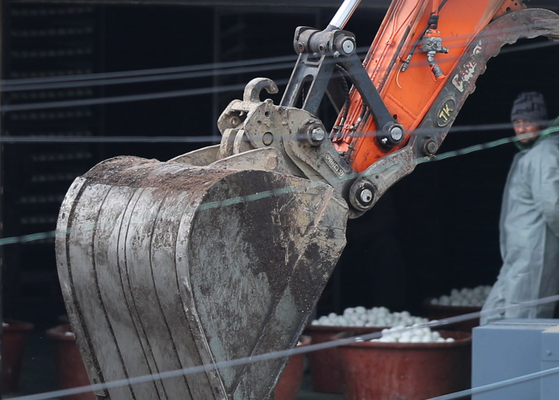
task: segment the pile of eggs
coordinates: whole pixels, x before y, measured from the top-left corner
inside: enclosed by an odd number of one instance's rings
[[[431,299],[430,303],[433,305],[452,306],[473,307],[482,307],[491,289],[491,286],[480,285],[472,289],[468,288],[464,288],[460,290],[456,289],[452,289],[450,295],[444,295],[438,298]]]
[[[400,343],[429,343],[454,342],[454,337],[443,338],[438,331],[433,331],[428,327],[422,326],[419,324],[415,324],[414,326],[405,328],[400,326],[382,330],[382,336],[377,339],[372,339],[371,342]],[[356,342],[362,342],[363,340],[359,338],[356,338]]]
[[[371,327],[406,326],[410,326],[427,322],[426,318],[412,316],[408,311],[396,312],[391,312],[385,307],[374,307],[370,309],[360,306],[345,309],[342,315],[338,315],[335,313],[331,313],[327,316],[323,316],[316,320],[312,321],[312,325],[331,326]]]

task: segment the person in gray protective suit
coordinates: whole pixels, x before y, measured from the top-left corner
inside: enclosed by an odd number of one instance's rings
[[[497,279],[482,309],[481,325],[498,318],[552,318],[554,311],[555,303],[529,307],[515,307],[511,309],[497,310],[559,293],[559,139],[558,130],[559,118],[553,122],[549,128],[542,130],[547,121],[547,110],[543,95],[537,92],[526,92],[520,94],[514,102],[511,113],[511,118],[517,139],[516,144],[521,150],[514,158],[510,168],[503,195],[500,219],[500,247],[503,263]]]

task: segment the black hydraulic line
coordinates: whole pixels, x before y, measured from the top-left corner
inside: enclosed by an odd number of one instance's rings
[[[347,71],[340,65],[336,65],[336,73],[337,71],[340,75],[340,79],[339,80],[341,83],[344,90],[345,97],[344,102],[344,113],[342,116],[342,120],[345,120],[347,116],[349,109],[350,100],[349,91],[350,90],[347,81],[351,79]]]
[[[428,30],[432,28],[432,21],[433,13],[432,13],[427,26],[422,35],[418,37],[412,49],[406,58],[403,62],[404,64],[401,69],[402,73],[403,71],[404,73],[407,68],[416,49]],[[440,12],[448,0],[443,0],[443,2],[439,5],[438,12]],[[437,16],[436,22],[438,25],[438,14]]]

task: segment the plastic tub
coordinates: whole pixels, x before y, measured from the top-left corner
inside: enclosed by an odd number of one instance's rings
[[[300,389],[303,377],[305,365],[305,353],[302,353],[291,356],[279,380],[275,390],[275,400],[295,400]],[[308,346],[311,342],[311,336],[302,335],[300,339],[301,344],[296,347]]]
[[[431,303],[431,299],[425,299],[423,306],[427,314],[427,317],[431,320],[439,320],[450,317],[458,316],[481,311],[481,307],[467,306],[456,306],[433,304]],[[471,333],[473,328],[479,326],[480,321],[479,317],[444,326],[444,330],[454,330],[467,332]]]
[[[379,400],[414,400],[430,398],[451,393],[469,388],[471,379],[471,334],[465,332],[439,331],[444,338],[453,337],[455,342],[429,343],[407,343],[361,342],[339,347],[344,383],[344,400],[372,399]],[[337,338],[347,337],[351,334],[339,334]]]
[[[76,340],[70,325],[66,324],[47,330],[46,335],[51,341],[54,354],[56,376],[59,388],[63,389],[90,385],[90,381],[78,348],[76,344]],[[66,396],[66,400],[96,400],[96,396],[92,391],[83,393]]]
[[[340,356],[336,347],[312,352],[309,353],[311,380],[313,390],[318,392],[337,393],[342,393],[343,389],[343,380]],[[305,330],[304,334],[310,336],[313,344],[317,344],[333,340],[333,336],[343,333],[353,336],[375,332],[379,332],[385,327],[359,327],[337,326],[309,325]]]
[[[3,326],[3,342],[2,361],[1,365],[2,371],[2,394],[14,392],[17,390],[19,382],[24,351],[29,332],[34,329],[34,324],[27,322],[7,319],[3,322],[8,326]]]

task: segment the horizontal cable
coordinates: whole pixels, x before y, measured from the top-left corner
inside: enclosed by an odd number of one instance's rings
[[[248,60],[183,66],[138,70],[72,75],[35,78],[8,79],[0,81],[2,91],[7,92],[27,90],[40,90],[44,89],[78,87],[100,85],[109,85],[142,82],[153,80],[178,79],[187,79],[207,76],[246,73],[269,69],[277,69],[286,68],[293,65],[293,62],[297,59],[297,55],[288,55]],[[559,43],[550,41],[517,46],[504,49],[500,53],[509,53],[517,51],[525,51],[557,45]],[[460,42],[469,36],[443,38],[443,41]],[[356,50],[359,55],[368,52],[368,47],[361,47]],[[458,45],[448,45],[449,49]],[[514,27],[510,30],[522,29]]]
[[[219,139],[212,135],[202,136],[183,136],[179,135],[173,136],[89,136],[33,135],[5,135],[0,137],[0,143],[12,144],[51,143],[155,143],[212,143]],[[512,128],[512,123],[496,123],[494,124],[464,125],[454,126],[450,129],[449,134],[464,132],[485,132],[492,131],[507,130]],[[429,129],[423,128],[414,130],[411,134],[426,134],[431,132],[436,133],[435,129]],[[363,137],[374,137],[378,132],[356,132],[356,136]],[[550,119],[547,123],[553,122]]]
[[[2,87],[2,92],[11,92],[37,90],[56,89],[115,85],[120,84],[143,83],[148,82],[172,80],[185,79],[191,79],[216,76],[224,76],[237,74],[258,72],[263,70],[268,71],[294,68],[292,61],[287,63],[277,63],[263,67],[262,66],[246,67],[240,67],[211,71],[186,72],[182,73],[164,74],[160,74],[153,76],[143,76],[113,79],[91,80],[48,83],[44,84],[34,84]]]
[[[472,146],[457,150],[451,151],[430,157],[419,158],[415,160],[415,164],[445,160],[446,159],[496,147],[506,144],[515,142],[531,135],[525,134],[505,138],[482,144]],[[284,194],[301,188],[289,186],[285,188],[259,192],[252,195],[241,196],[219,201],[205,203],[199,207],[207,209],[219,207],[229,206],[233,204],[244,203],[255,201],[271,196],[275,196]],[[56,231],[51,231],[47,232],[37,233],[14,237],[0,238],[0,246],[21,243],[19,244],[52,238],[56,236]],[[551,127],[541,132],[548,133],[559,131],[559,127]],[[317,181],[309,181],[304,184],[306,189],[311,185],[320,185],[321,183]],[[387,169],[398,168],[399,164],[388,167]],[[351,179],[355,176],[350,176],[341,179]],[[499,124],[496,124],[497,127],[503,127]],[[503,125],[507,128],[511,125]]]
[[[201,95],[243,90],[246,85],[238,84],[240,85],[219,86],[208,88],[184,89],[186,90],[138,94],[121,96],[94,98],[96,99],[77,99],[73,100],[44,102],[17,104],[5,104],[0,107],[0,111],[5,112],[27,111],[31,110],[72,107],[118,103],[127,102],[153,100]],[[525,51],[528,49],[542,47],[543,45],[539,43],[531,45],[521,46],[520,50],[512,50],[508,51]],[[289,81],[286,79],[276,82],[279,85],[283,85]],[[415,65],[427,65],[427,59]],[[280,67],[271,69],[284,69],[289,66],[281,65]],[[1,89],[5,91],[11,91],[9,84],[6,88]],[[544,45],[554,45],[559,44],[556,42],[551,42]],[[158,77],[152,79],[163,80],[165,77]],[[239,74],[238,69],[231,73]],[[80,86],[89,86],[84,84],[80,84]],[[174,76],[171,79],[179,79]],[[141,79],[149,80],[146,77]],[[25,90],[32,90],[30,88]]]
[[[107,104],[153,100],[183,97],[205,95],[230,91],[242,91],[246,85],[242,84],[230,85],[217,87],[190,89],[142,94],[127,95],[89,99],[76,99],[70,100],[35,103],[19,104],[9,104],[0,106],[0,112],[8,112],[23,111],[69,107],[74,107]],[[287,83],[287,80],[276,81],[276,84],[281,85]]]
[[[0,143],[11,144],[40,144],[63,143],[215,143],[220,141],[220,137],[210,136],[117,136],[113,137],[109,136],[0,136]]]
[[[22,85],[37,84],[47,84],[83,81],[109,80],[119,78],[125,78],[149,76],[171,74],[189,72],[213,72],[217,70],[232,68],[251,67],[257,65],[261,65],[265,66],[269,64],[292,62],[296,60],[296,55],[272,57],[258,59],[215,63],[184,66],[125,71],[98,73],[37,78],[30,78],[1,80],[2,91]]]
[[[315,344],[262,354],[209,364],[152,374],[85,386],[17,397],[12,400],[44,400],[93,391],[103,390],[126,386],[130,386],[154,381],[184,376],[221,369],[267,361],[279,358],[289,357],[298,354],[304,354],[320,350],[328,349],[368,340],[376,339],[382,336],[382,331]],[[428,322],[412,327],[403,328],[395,332],[400,332],[420,328],[430,328],[439,327],[485,316],[517,309],[521,309],[559,301],[559,295],[556,295],[506,307],[502,307],[494,310],[469,313],[454,317],[449,317],[442,320]],[[535,379],[534,373],[507,381],[503,385],[511,384],[530,379]],[[480,393],[495,389],[495,384],[470,389]],[[437,400],[448,400],[464,396],[463,391],[448,396],[454,396],[435,398]],[[537,377],[559,372],[559,367],[554,369],[541,372]]]

